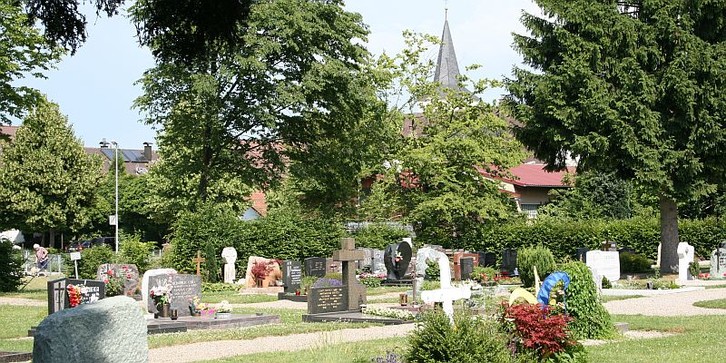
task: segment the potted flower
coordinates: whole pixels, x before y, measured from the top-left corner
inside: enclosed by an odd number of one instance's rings
[[[232,308],[228,301],[224,300],[217,304],[216,307],[216,313],[215,318],[218,319],[227,319],[231,318]]]
[[[158,313],[159,317],[170,317],[170,304],[171,300],[170,296],[171,290],[171,286],[167,285],[162,286],[154,286],[150,291],[150,296],[154,302]]]

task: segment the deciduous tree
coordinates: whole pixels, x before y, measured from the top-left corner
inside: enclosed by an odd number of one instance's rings
[[[568,156],[579,158],[579,170],[593,170],[617,173],[619,177],[637,182],[660,199],[662,255],[660,270],[670,272],[677,263],[678,224],[677,202],[689,200],[714,191],[726,178],[724,159],[726,150],[726,97],[723,91],[726,81],[726,0],[662,0],[640,1],[592,0],[573,1],[536,0],[544,15],[523,14],[522,21],[531,35],[516,35],[515,44],[530,69],[517,68],[508,84],[510,95],[508,99],[515,117],[523,124],[517,131],[518,138],[552,169],[562,168]]]

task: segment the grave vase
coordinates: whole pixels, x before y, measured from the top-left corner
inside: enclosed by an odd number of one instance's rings
[[[164,318],[169,317],[171,316],[170,311],[170,305],[169,303],[165,303],[163,304],[157,304],[156,307],[158,312],[158,316]]]

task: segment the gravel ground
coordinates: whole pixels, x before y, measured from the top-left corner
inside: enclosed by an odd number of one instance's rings
[[[698,301],[720,299],[726,298],[726,289],[722,288],[714,289],[675,293],[663,295],[606,302],[604,305],[611,314],[637,315],[656,316],[684,316],[707,315],[726,315],[726,309],[709,309],[692,306],[694,302]]]

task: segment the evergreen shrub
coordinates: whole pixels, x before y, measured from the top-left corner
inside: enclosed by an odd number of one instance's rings
[[[351,233],[351,237],[355,238],[357,248],[358,247],[362,247],[378,249],[385,249],[389,244],[400,242],[403,238],[410,237],[410,233],[402,228],[382,223],[376,223]]]
[[[619,255],[621,273],[646,273],[652,271],[651,266],[653,263],[653,261],[642,255],[628,252],[621,252]]]
[[[16,291],[18,286],[21,284],[22,272],[22,256],[19,250],[13,250],[13,243],[0,240],[0,292],[9,292]]]
[[[78,267],[78,277],[81,279],[96,279],[97,277],[98,267],[103,264],[113,263],[117,262],[113,250],[106,244],[84,249],[81,252],[81,259],[77,261]],[[69,259],[71,258],[65,258],[65,275],[71,277],[75,277],[74,262]]]
[[[554,271],[556,266],[554,257],[552,253],[548,248],[541,246],[531,247],[519,249],[517,255],[517,264],[519,273],[524,287],[533,287],[535,278],[534,271],[534,267],[536,266],[538,274],[542,280],[548,275]]]
[[[508,362],[512,361],[507,345],[507,337],[499,329],[499,325],[497,321],[488,317],[472,316],[466,312],[458,312],[454,318],[453,326],[448,318],[440,309],[423,313],[422,321],[410,335],[408,340],[410,347],[406,355],[406,363],[428,363],[449,362],[468,363],[491,362]]]
[[[574,319],[569,323],[570,328],[577,339],[601,339],[610,338],[615,335],[615,329],[610,315],[600,301],[593,278],[591,271],[584,263],[578,261],[567,263],[561,266],[561,270],[566,272],[570,278],[570,284],[566,291],[566,307],[568,314]]]

